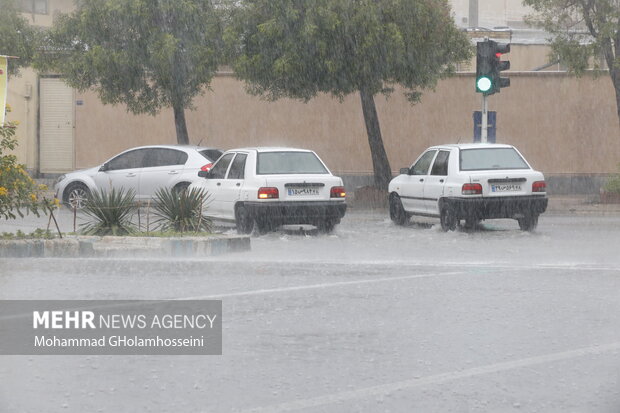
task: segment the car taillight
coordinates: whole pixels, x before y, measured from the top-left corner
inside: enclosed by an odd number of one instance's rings
[[[532,192],[546,192],[546,182],[544,181],[537,181],[532,184]]]
[[[258,191],[258,198],[261,199],[275,199],[279,198],[279,193],[278,188],[274,187],[260,187]]]
[[[482,185],[478,183],[467,183],[462,185],[462,194],[465,195],[473,195],[482,194]]]
[[[209,163],[201,167],[201,171],[209,171],[211,168],[213,164],[214,163]]]
[[[330,198],[342,198],[346,197],[346,192],[344,187],[340,186],[334,186],[336,187],[332,187],[330,191]]]

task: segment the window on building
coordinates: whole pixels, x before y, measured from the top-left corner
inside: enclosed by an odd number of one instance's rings
[[[21,0],[21,10],[26,13],[43,14],[48,14],[48,0]]]

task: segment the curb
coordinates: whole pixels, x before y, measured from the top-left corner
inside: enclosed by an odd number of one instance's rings
[[[228,253],[248,251],[251,249],[250,236],[225,236],[174,238],[132,237],[82,237],[46,240],[0,240],[0,258],[74,258],[97,257],[151,257],[155,256],[182,257],[201,257],[221,255]]]

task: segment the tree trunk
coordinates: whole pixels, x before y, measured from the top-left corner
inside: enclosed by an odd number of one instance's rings
[[[615,89],[616,104],[617,109],[618,121],[620,124],[620,70],[618,69],[610,69],[610,74],[613,85]]]
[[[616,104],[618,119],[620,124],[620,70],[617,66],[615,62],[617,57],[620,50],[620,45],[616,44],[616,49],[613,48],[612,43],[612,39],[608,38],[602,41],[603,51],[604,56],[608,67],[611,79],[615,90]],[[615,41],[618,42],[618,36]],[[590,31],[593,32],[593,29]]]
[[[373,166],[375,186],[380,189],[387,190],[389,183],[392,178],[391,170],[388,158],[384,146],[381,134],[379,121],[374,100],[374,95],[366,90],[361,89],[360,94],[364,119],[367,132]]]
[[[189,145],[189,138],[187,130],[185,115],[183,106],[175,103],[173,106],[177,139],[177,143],[183,145]]]

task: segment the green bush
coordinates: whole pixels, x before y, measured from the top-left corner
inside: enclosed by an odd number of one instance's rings
[[[618,174],[612,175],[605,184],[603,189],[607,192],[620,194],[620,173]],[[619,163],[618,168],[620,171],[620,165]]]
[[[191,232],[205,231],[210,232],[212,228],[212,223],[210,219],[204,215],[205,210],[205,206],[210,196],[202,189],[190,189],[179,191],[172,189],[162,188],[156,192],[156,198],[155,215],[158,217],[154,223],[159,226],[161,231]]]
[[[44,230],[38,227],[36,230],[29,234],[24,233],[20,230],[17,230],[16,233],[3,232],[0,236],[0,239],[7,240],[35,239],[52,239],[56,237],[52,232],[48,230]]]
[[[34,214],[38,217],[42,208],[45,214],[50,209],[57,207],[58,203],[43,198],[43,192],[47,189],[45,185],[37,185],[26,171],[24,165],[17,163],[17,157],[11,152],[17,148],[17,141],[15,137],[17,122],[8,122],[4,126],[0,125],[0,217],[7,219],[14,219],[18,216],[23,217],[25,212]]]
[[[85,206],[82,211],[88,216],[89,222],[81,224],[82,233],[89,235],[126,235],[135,232],[135,225],[131,222],[132,215],[136,207],[135,202],[135,194],[133,190],[128,191],[111,189],[108,193],[104,190],[91,192]]]

